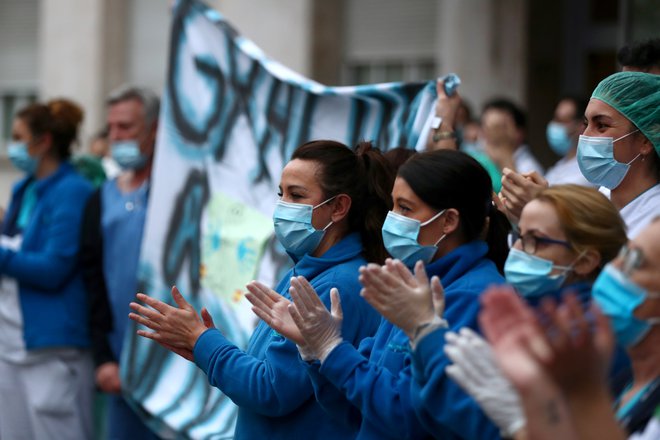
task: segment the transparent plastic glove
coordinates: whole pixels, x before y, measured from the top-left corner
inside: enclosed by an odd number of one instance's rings
[[[434,277],[430,283],[422,261],[418,261],[412,274],[401,261],[388,259],[384,266],[373,264],[361,267],[359,280],[364,285],[360,295],[390,322],[404,331],[410,339],[414,338],[420,326],[432,322],[435,316],[442,318],[444,307],[444,292],[438,278]]]
[[[486,414],[500,429],[504,436],[511,437],[525,425],[526,421],[519,397],[511,384],[504,376],[496,364],[489,344],[469,328],[462,328],[459,334],[450,332],[446,334],[445,352],[454,363],[446,368],[447,375],[460,385],[468,394],[472,396]]]
[[[294,322],[298,327],[305,341],[304,349],[301,355],[308,361],[311,355],[323,362],[333,349],[342,342],[341,329],[343,314],[338,289],[332,288],[330,293],[332,314],[328,311],[316,292],[306,279],[300,276],[291,279],[290,293],[294,303],[289,305],[289,310]]]

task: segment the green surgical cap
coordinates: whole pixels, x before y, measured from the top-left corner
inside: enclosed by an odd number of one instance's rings
[[[602,80],[594,91],[591,98],[600,100],[614,108],[634,124],[654,146],[656,152],[660,157],[660,75],[638,72],[618,72]]]

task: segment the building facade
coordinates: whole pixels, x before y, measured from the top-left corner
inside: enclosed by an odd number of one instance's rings
[[[222,12],[241,34],[251,39],[271,57],[306,76],[327,84],[351,84],[406,80],[426,80],[454,71],[462,78],[461,93],[471,105],[476,116],[485,100],[500,95],[514,100],[528,110],[530,144],[542,161],[553,160],[545,144],[545,126],[561,93],[588,94],[599,80],[616,70],[616,49],[628,41],[656,36],[660,15],[656,0],[563,0],[555,2],[536,0],[217,0],[208,2]],[[5,146],[14,112],[32,100],[65,96],[80,103],[86,111],[80,148],[84,148],[90,136],[103,127],[105,115],[104,97],[113,88],[125,82],[163,89],[167,59],[170,2],[149,0],[0,0],[0,136],[0,207],[8,197],[8,184],[18,176],[7,164]]]

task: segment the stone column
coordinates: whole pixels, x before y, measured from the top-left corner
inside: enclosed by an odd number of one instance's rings
[[[124,74],[123,56],[124,47],[123,14],[124,0],[59,0],[59,1],[40,1],[39,70],[40,98],[45,100],[57,97],[67,97],[79,103],[85,111],[81,141],[86,146],[88,136],[103,126],[105,117],[104,98],[111,83],[117,83]]]
[[[437,59],[440,73],[456,72],[463,80],[464,94],[477,113],[483,103],[493,96],[505,96],[524,106],[525,102],[526,79],[527,5],[526,0],[443,0],[438,8]]]

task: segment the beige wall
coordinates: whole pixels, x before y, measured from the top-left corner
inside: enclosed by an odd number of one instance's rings
[[[267,55],[302,75],[309,76],[311,71],[312,19],[312,0],[213,0],[208,3],[215,6],[241,34],[255,42]]]
[[[521,104],[525,104],[526,74],[527,0],[443,0],[438,12],[438,59],[441,72],[454,71],[462,78],[463,90],[469,91],[466,96],[477,112],[483,103],[494,96],[506,96]]]
[[[85,119],[83,128],[86,133],[99,125],[103,114],[98,102],[102,101],[103,80],[104,76],[103,67],[103,34],[104,30],[103,21],[105,0],[58,0],[58,1],[40,1],[39,66],[39,93],[41,100],[64,96],[68,97],[80,103],[85,110]]]

